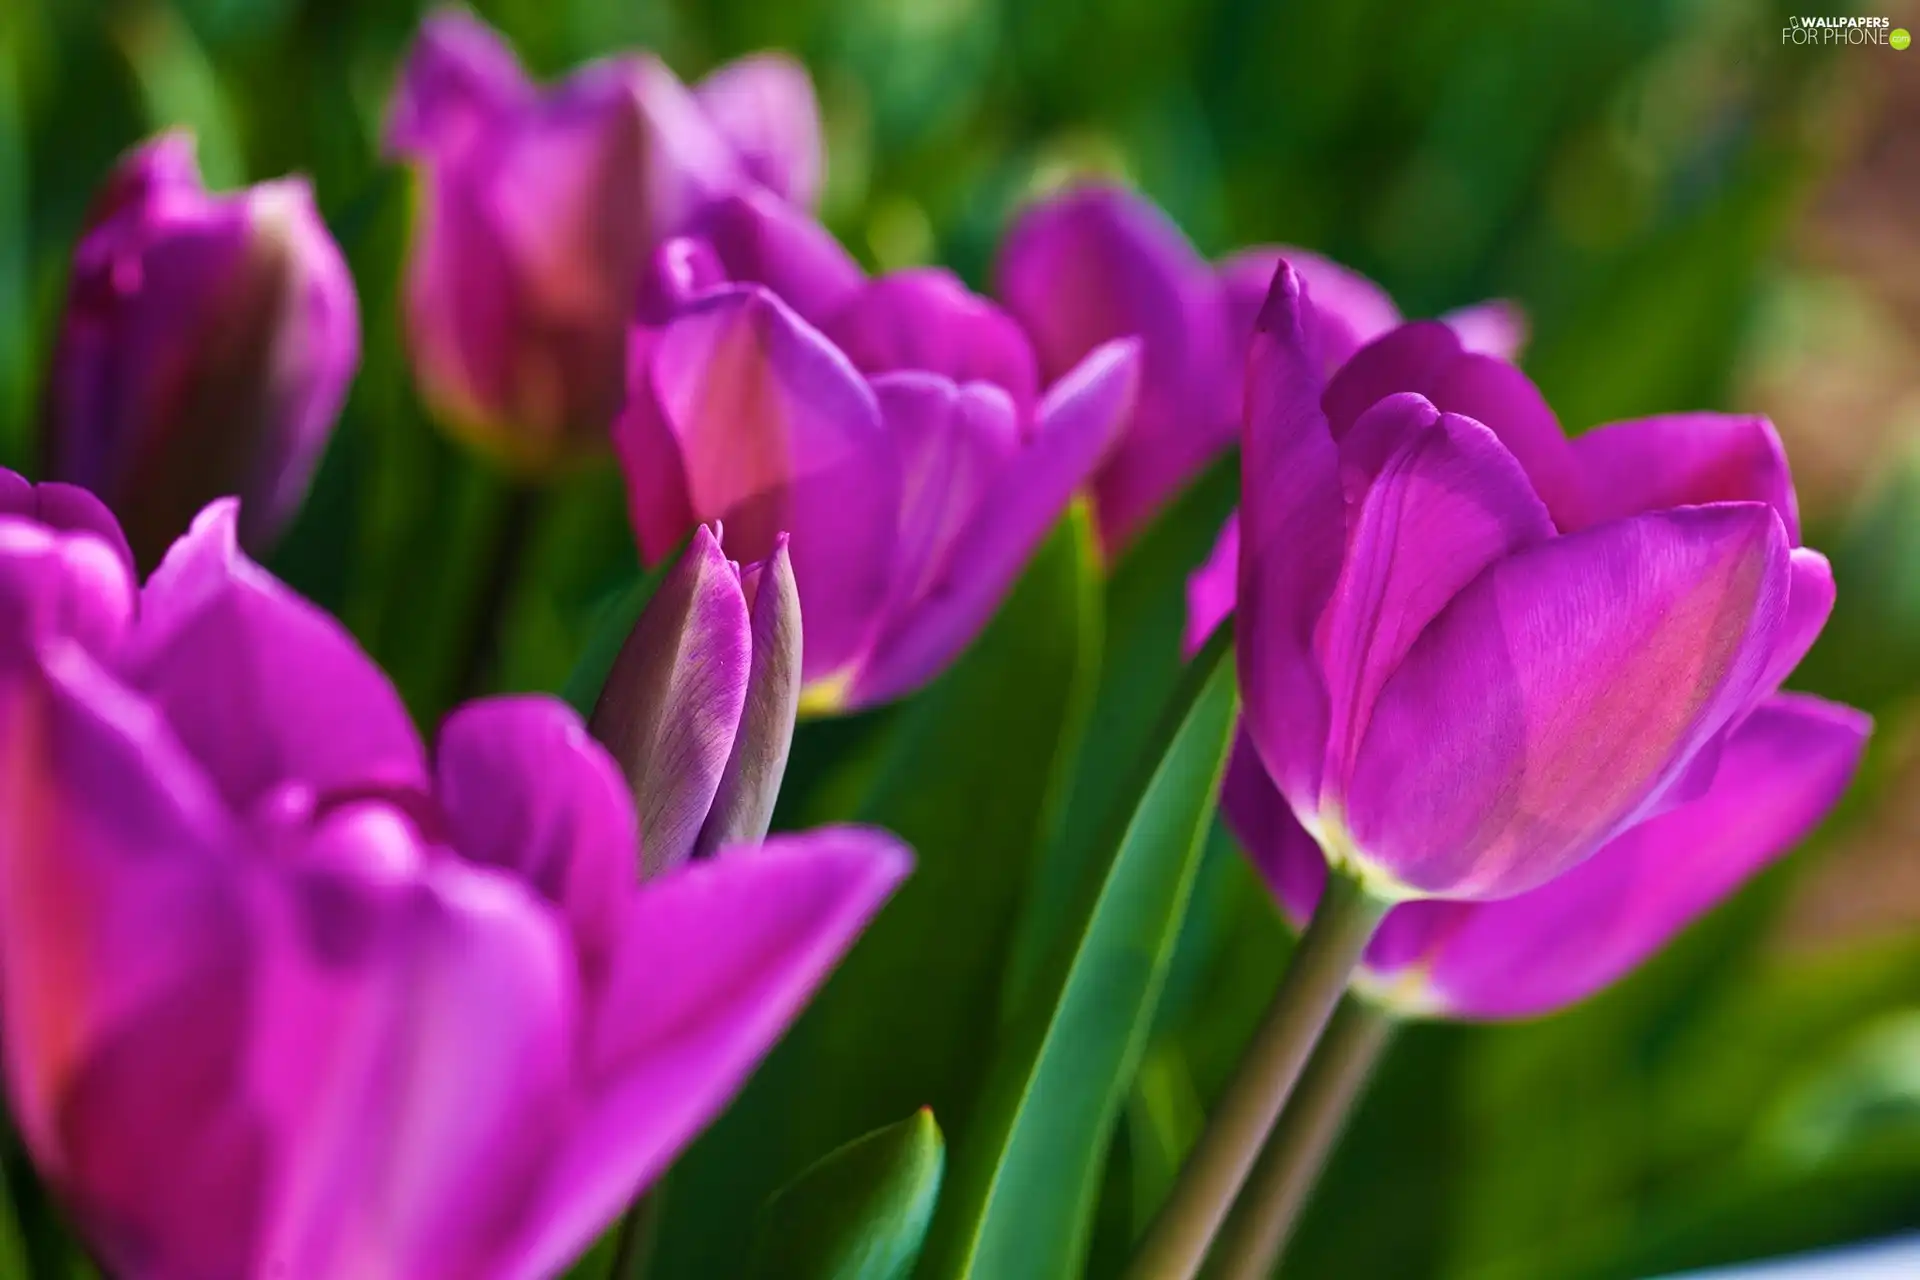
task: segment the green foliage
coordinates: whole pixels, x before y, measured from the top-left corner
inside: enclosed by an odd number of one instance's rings
[[[939,1195],[945,1160],[943,1136],[931,1111],[924,1108],[905,1120],[864,1136],[827,1155],[772,1198],[761,1214],[750,1273],[762,1280],[907,1280],[918,1258]]]

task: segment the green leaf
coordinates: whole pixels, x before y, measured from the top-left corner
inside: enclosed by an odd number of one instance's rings
[[[1028,887],[1063,765],[1074,749],[1098,660],[1098,591],[1088,520],[1078,511],[1049,538],[988,630],[943,677],[846,744],[855,748],[837,763],[871,778],[866,787],[842,789],[832,768],[821,772],[797,754],[819,745],[818,735],[798,734],[789,778],[810,774],[807,796],[783,796],[783,811],[816,822],[853,819],[894,830],[916,852],[915,870],[732,1108],[679,1164],[671,1180],[676,1209],[665,1225],[653,1277],[739,1275],[744,1244],[737,1224],[777,1188],[839,1144],[930,1105],[950,1135],[964,1132],[978,1099],[999,1025],[1008,941]],[[847,808],[827,813],[817,801],[846,794]]]
[[[596,611],[589,641],[564,685],[562,696],[583,718],[589,716],[619,652],[668,568],[676,562],[681,552],[677,551],[653,569],[645,571],[616,595],[604,601]]]
[[[944,1168],[944,1140],[931,1110],[923,1108],[908,1119],[864,1136],[829,1154],[776,1194],[762,1213],[749,1275],[768,1280],[905,1280],[918,1257],[936,1204]]]
[[[921,1277],[976,1277],[982,1280],[1049,1280],[1079,1273],[1113,1127],[1142,1055],[1209,828],[1238,708],[1229,636],[1224,630],[1209,643],[1176,694],[1128,795],[1138,797],[1118,811],[1095,874],[1065,919],[1064,944],[1037,981],[1027,1004],[997,1053],[986,1101],[972,1126],[957,1138],[954,1176],[939,1211]]]

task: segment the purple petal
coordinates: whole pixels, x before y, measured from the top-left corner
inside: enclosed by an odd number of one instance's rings
[[[766,558],[782,531],[791,534],[790,552],[806,619],[806,678],[811,682],[839,671],[865,648],[891,587],[900,508],[900,467],[871,390],[842,354],[764,288],[734,287],[704,297],[661,334],[651,356],[654,399],[683,460],[688,500],[695,519],[724,521],[727,554],[743,562]]]
[[[1775,644],[1787,596],[1788,552],[1779,519],[1761,504],[1724,504],[1642,516],[1544,542],[1497,563],[1460,592],[1423,633],[1380,695],[1345,796],[1345,818],[1365,867],[1410,891],[1442,897],[1493,898],[1518,893],[1570,868],[1630,821],[1753,696]]]
[[[1314,313],[1315,339],[1329,374],[1365,344],[1401,323],[1400,312],[1385,291],[1363,276],[1325,258],[1295,247],[1255,247],[1237,252],[1220,265],[1220,275],[1231,317],[1231,332],[1239,342],[1250,336],[1281,259],[1290,262],[1306,287]]]
[[[1771,423],[1763,417],[1688,412],[1603,425],[1572,442],[1588,491],[1588,517],[1595,522],[1674,507],[1728,501],[1759,501],[1771,505],[1781,517],[1791,542],[1797,546],[1800,535],[1797,504],[1783,446]]]
[[[140,618],[119,664],[128,682],[147,697],[239,813],[280,783],[298,782],[317,791],[375,785],[423,787],[427,778],[424,753],[405,709],[387,679],[335,620],[297,596],[237,549],[235,504],[230,499],[210,506],[164,560],[142,593]]]
[[[1553,524],[1519,464],[1485,426],[1454,414],[1441,415],[1417,395],[1394,395],[1370,408],[1341,443],[1342,458],[1345,484],[1364,484],[1362,496],[1350,504],[1346,559],[1315,643],[1330,700],[1326,769],[1332,778],[1343,778],[1351,768],[1379,692],[1430,621],[1470,581],[1492,563],[1554,536]]]
[[[1124,430],[1138,390],[1140,361],[1137,343],[1118,342],[1099,348],[1066,377],[1057,382],[1040,405],[1035,436],[999,473],[954,541],[942,574],[880,639],[849,695],[851,705],[872,705],[906,693],[939,673],[981,632],[1038,547]],[[963,422],[976,410],[982,419],[992,418],[991,401],[963,392],[956,409]],[[971,437],[981,433],[977,425],[966,429]]]
[[[612,443],[624,477],[629,513],[643,564],[655,566],[675,550],[696,523],[687,489],[686,467],[679,442],[658,401],[654,381],[654,359],[664,331],[643,324],[634,326],[629,335],[626,403],[612,426]]]
[[[879,376],[872,384],[901,461],[903,483],[894,586],[888,609],[897,618],[938,594],[954,571],[958,544],[982,512],[983,503],[1022,454],[1021,425],[1014,408],[1000,388],[983,384],[957,385],[943,377],[918,372]]]
[[[807,321],[818,326],[846,303],[865,284],[865,275],[855,260],[823,226],[801,211],[764,191],[747,191],[717,201],[696,220],[691,230],[709,242],[734,280],[764,285]]]
[[[1787,605],[1773,653],[1760,685],[1767,693],[1778,689],[1808,652],[1818,637],[1833,609],[1836,592],[1831,566],[1824,556],[1810,549],[1795,547],[1790,555],[1790,579]]]
[[[752,655],[739,727],[717,791],[695,847],[695,856],[709,857],[723,845],[760,842],[769,829],[783,778],[794,732],[802,684],[803,631],[800,602],[785,538],[781,539],[769,560],[742,569],[742,586],[750,611]]]
[[[493,29],[461,9],[441,9],[424,20],[400,77],[386,123],[385,148],[389,156],[420,157],[461,153],[481,141],[486,130],[501,118],[531,108],[537,94],[512,52]]]
[[[1024,334],[1006,312],[970,291],[944,268],[920,268],[893,273],[870,282],[826,321],[822,330],[864,372],[871,375],[908,369],[938,374],[957,383],[982,382],[998,386],[1012,398],[1018,419],[1028,420],[1037,394],[1037,362]]]
[[[0,468],[0,515],[15,515],[36,521],[57,532],[91,534],[106,544],[120,559],[129,575],[135,572],[132,555],[118,522],[103,503],[86,488],[52,481],[34,485],[15,473]]]
[[[803,64],[783,53],[761,53],[740,58],[715,70],[696,86],[694,95],[712,123],[734,148],[744,169],[751,177],[794,205],[811,207],[819,196],[825,165],[820,116],[810,76]]]
[[[50,636],[68,636],[94,651],[108,652],[133,620],[137,586],[119,551],[90,532],[66,533],[27,519],[0,513],[0,671],[11,667],[37,640]]]
[[[1310,325],[1309,304],[1297,272],[1283,262],[1252,342],[1247,377],[1247,416],[1242,458],[1241,545],[1236,623],[1237,659],[1248,730],[1270,775],[1294,802],[1311,806],[1317,802],[1330,714],[1329,695],[1314,656],[1315,630],[1340,574],[1344,550],[1344,517],[1338,452],[1321,406],[1321,366]]]
[[[1403,391],[1423,395],[1443,412],[1458,413],[1488,426],[1525,468],[1535,489],[1562,531],[1587,526],[1587,493],[1579,464],[1554,415],[1531,382],[1516,367],[1489,356],[1463,351],[1459,337],[1442,323],[1427,321],[1404,325],[1358,351],[1327,384],[1324,406],[1334,436],[1342,436],[1367,408],[1388,395]]]
[[[1483,354],[1514,363],[1530,337],[1529,324],[1525,313],[1514,303],[1504,300],[1490,300],[1448,312],[1440,318],[1458,337],[1464,350]]]
[[[696,237],[678,236],[665,241],[651,254],[639,288],[636,317],[641,324],[656,328],[667,323],[696,298],[727,283],[725,267],[709,243]],[[633,366],[630,346],[629,369]]]
[[[1214,632],[1234,611],[1239,570],[1240,542],[1239,516],[1237,510],[1228,517],[1206,561],[1189,576],[1187,584],[1188,614],[1183,640],[1183,653],[1190,657],[1197,654]]]
[[[621,770],[635,798],[640,822],[642,872],[650,878],[691,857],[732,751],[746,701],[751,657],[750,621],[737,567],[728,561],[711,531],[702,525],[686,552],[654,593],[617,656],[592,713],[591,728]]]
[[[519,696],[477,700],[455,711],[442,725],[435,748],[435,794],[446,821],[450,845],[474,864],[504,869],[561,910],[588,972],[598,972],[613,941],[619,901],[636,878],[639,861],[638,826],[631,798],[615,764],[568,706],[546,697]]]
[[[802,835],[776,837],[757,850],[740,850],[682,868],[629,898],[611,992],[594,1012],[582,1082],[592,1100],[536,1199],[513,1274],[552,1274],[583,1249],[722,1107],[784,1030],[909,868],[908,852],[884,832],[830,827]]]
[[[1022,215],[1003,243],[995,269],[995,291],[1031,337],[1044,380],[1058,379],[1104,341],[1137,336],[1143,344],[1139,405],[1122,443],[1099,477],[1095,500],[1103,544],[1114,555],[1164,502],[1232,443],[1240,394],[1244,349],[1228,331],[1224,305],[1211,271],[1172,222],[1146,199],[1118,188],[1078,189],[1042,202]]]
[[[1613,982],[1802,838],[1836,801],[1854,770],[1871,726],[1866,717],[1850,709],[1805,696],[1787,695],[1764,702],[1731,738],[1713,785],[1700,800],[1631,828],[1574,870],[1530,893],[1498,902],[1478,904],[1431,958],[1426,990],[1435,1012],[1467,1018],[1508,1018],[1542,1013],[1567,1005]]]

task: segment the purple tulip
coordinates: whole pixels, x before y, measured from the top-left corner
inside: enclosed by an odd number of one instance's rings
[[[1236,544],[1239,662],[1248,736],[1274,785],[1332,862],[1385,898],[1505,899],[1555,879],[1643,822],[1711,792],[1721,763],[1818,634],[1834,598],[1824,557],[1799,546],[1794,494],[1778,438],[1763,419],[1692,413],[1620,423],[1568,442],[1538,392],[1513,365],[1465,350],[1452,330],[1433,322],[1404,325],[1363,348],[1326,379],[1301,275],[1283,263],[1262,316],[1250,355],[1241,519],[1222,542]],[[1194,583],[1195,636],[1231,607],[1233,579],[1217,556]]]
[[[907,853],[882,833],[833,828],[730,851],[639,885],[634,809],[617,767],[564,706],[539,696],[479,700],[447,720],[430,761],[393,689],[338,626],[237,553],[233,504],[210,506],[134,601],[123,564],[120,604],[78,635],[49,610],[0,632],[0,1035],[12,1118],[30,1153],[105,1267],[120,1275],[455,1275],[498,1278],[559,1273],[725,1104],[907,869]],[[30,597],[58,566],[27,544],[104,538],[44,486],[33,514],[0,515],[0,601]],[[93,597],[98,556],[64,556]],[[11,476],[0,485],[9,512],[25,505]]]
[[[800,693],[801,616],[786,538],[778,538],[769,560],[743,568],[725,558],[714,532],[702,525],[689,549],[651,598],[612,667],[589,724],[623,770],[637,801],[644,833],[643,868],[650,876],[728,843],[759,841],[768,830],[791,743]]]
[[[866,281],[822,231],[762,203],[736,201],[718,208],[712,238],[666,246],[650,279],[641,313],[666,319],[635,329],[628,406],[615,431],[642,554],[660,560],[700,521],[723,521],[726,553],[746,562],[761,559],[785,530],[806,622],[803,705],[812,711],[870,706],[902,695],[936,675],[979,633],[1028,559],[1114,442],[1135,394],[1137,359],[1130,342],[1103,345],[1043,393],[1027,341],[1010,318],[941,269],[915,269]],[[789,304],[786,280],[805,304]]]
[[[623,397],[626,332],[647,255],[715,199],[747,188],[811,200],[822,170],[817,112],[804,70],[786,59],[764,55],[729,65],[691,92],[653,55],[625,56],[589,64],[552,89],[533,84],[495,32],[463,12],[447,10],[426,20],[403,76],[387,126],[387,150],[415,163],[422,178],[419,222],[407,280],[407,317],[415,368],[424,396],[446,424],[513,464],[537,469],[570,454],[600,449]]]
[[[1142,196],[1116,187],[1078,187],[1036,204],[1022,216],[1003,242],[995,272],[997,293],[1033,338],[1043,376],[1056,378],[1104,341],[1137,334],[1143,341],[1142,391],[1123,443],[1100,472],[1095,490],[1098,523],[1108,552],[1117,555],[1162,505],[1235,442],[1239,430],[1248,338],[1282,253],[1311,285],[1315,303],[1312,323],[1323,356],[1334,367],[1362,345],[1400,323],[1400,314],[1383,289],[1325,258],[1286,247],[1244,249],[1215,267],[1204,261],[1172,221]],[[1446,317],[1471,346],[1503,356],[1513,355],[1526,337],[1523,317],[1507,303],[1487,303]]]
[[[1705,793],[1629,828],[1572,870],[1519,896],[1488,902],[1417,900],[1393,908],[1374,937],[1355,985],[1364,995],[1401,1015],[1493,1020],[1544,1014],[1576,1002],[1617,980],[1798,842],[1837,800],[1855,769],[1871,725],[1865,714],[1808,696],[1781,694],[1763,701],[1729,737]],[[1266,775],[1244,735],[1230,764],[1221,800],[1227,820],[1291,920],[1301,925],[1312,915],[1327,874],[1325,857]]]
[[[241,539],[257,555],[270,546],[301,505],[359,357],[358,309],[350,276],[301,179],[279,180],[225,195],[203,190],[190,136],[172,132],[151,141],[124,157],[96,199],[79,243],[47,396],[46,430],[51,473],[96,492],[119,515],[140,565],[150,568],[206,502],[225,494],[242,496]]]

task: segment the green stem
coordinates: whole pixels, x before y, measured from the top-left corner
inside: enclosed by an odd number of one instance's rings
[[[664,1182],[657,1182],[653,1188],[646,1192],[630,1206],[620,1223],[615,1242],[613,1259],[607,1273],[607,1280],[637,1280],[644,1275],[658,1235],[662,1200],[665,1188]]]
[[[1273,1273],[1300,1214],[1357,1101],[1392,1036],[1396,1023],[1389,1014],[1350,999],[1335,1016],[1301,1078],[1297,1093],[1287,1105],[1215,1245],[1208,1274],[1216,1280],[1267,1280]]]
[[[1197,1274],[1208,1247],[1260,1151],[1377,925],[1391,905],[1367,894],[1357,882],[1333,872],[1265,1018],[1134,1261],[1130,1280],[1188,1280]]]
[[[515,590],[524,569],[541,491],[529,482],[514,479],[508,489],[494,527],[494,539],[483,569],[479,596],[475,603],[468,647],[452,690],[455,703],[462,702],[486,692],[488,682],[497,664]]]

